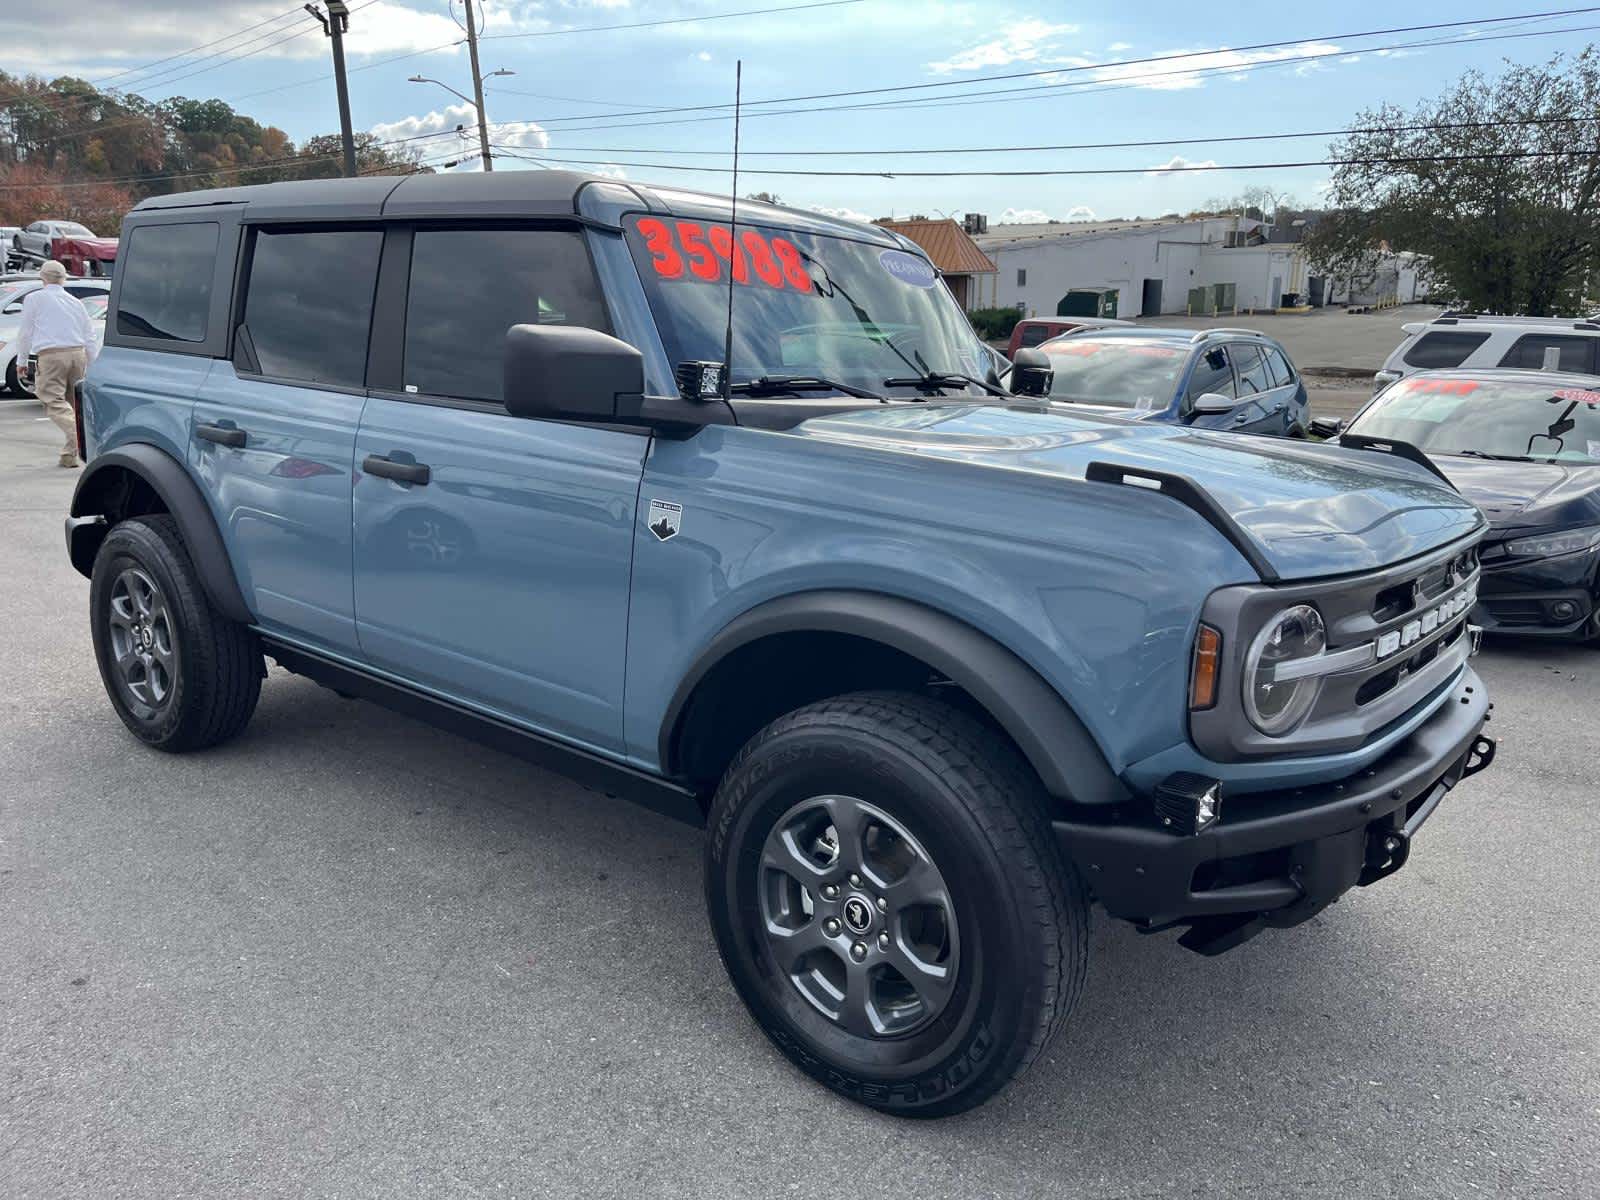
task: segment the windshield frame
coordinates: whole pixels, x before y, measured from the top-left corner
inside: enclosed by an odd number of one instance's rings
[[[741,243],[748,231],[757,231],[770,243],[781,238],[796,246],[806,258],[806,248],[822,241],[860,248],[861,254],[893,252],[922,260],[932,274],[932,283],[926,287],[936,320],[905,323],[905,331],[893,330],[894,321],[874,325],[866,338],[888,330],[883,343],[900,340],[901,333],[916,330],[924,340],[906,354],[892,353],[869,369],[843,370],[822,362],[789,364],[753,363],[735,349],[732,383],[747,383],[764,376],[821,376],[839,380],[894,401],[913,401],[943,398],[970,401],[1000,399],[979,385],[943,382],[936,387],[886,386],[884,379],[925,374],[970,374],[978,380],[990,380],[993,358],[939,272],[920,249],[907,250],[900,242],[851,235],[853,231],[763,220],[735,221]],[[719,337],[713,356],[706,359],[675,359],[690,349],[673,345],[677,335],[668,287],[712,287],[724,301],[728,293],[727,258],[717,257],[718,277],[699,285],[655,276],[644,236],[637,232],[639,221],[652,219],[671,225],[684,222],[707,231],[713,227],[728,228],[727,214],[631,210],[620,214],[617,245],[638,280],[642,306],[673,373],[680,361],[717,361],[726,357]],[[765,290],[752,275],[750,282],[734,284],[734,323],[738,330],[741,294],[762,295]],[[881,401],[850,397],[841,392],[807,388],[805,395],[871,406]],[[943,331],[954,335],[943,345],[956,365],[927,361],[932,340],[942,340]],[[773,399],[794,399],[785,393],[776,393]],[[768,397],[749,397],[752,403],[763,403]],[[970,364],[961,364],[962,350],[969,356]]]

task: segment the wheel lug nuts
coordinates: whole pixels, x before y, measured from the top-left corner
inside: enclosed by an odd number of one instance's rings
[[[852,873],[849,877],[849,881],[852,887],[859,887],[861,884],[861,879],[858,874]]]
[[[866,957],[867,951],[867,946],[861,942],[855,942],[851,948],[851,955],[855,960],[860,961]]]
[[[824,932],[829,936],[837,936],[841,928],[841,922],[836,918],[827,918],[823,924]]]
[[[880,951],[887,951],[890,946],[890,940],[889,936],[885,931],[878,935],[877,943]]]
[[[836,885],[828,884],[821,887],[821,894],[826,899],[832,900],[837,898],[839,894],[839,889]]]
[[[886,912],[888,906],[886,898],[881,896],[876,899],[877,908],[881,912]]]

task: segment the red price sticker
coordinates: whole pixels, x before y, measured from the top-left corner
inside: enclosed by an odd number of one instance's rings
[[[1554,392],[1555,397],[1561,400],[1592,405],[1600,404],[1600,392],[1583,389],[1560,389]]]
[[[1478,381],[1453,379],[1413,379],[1404,382],[1404,386],[1399,389],[1396,394],[1408,393],[1458,395],[1469,395],[1480,387]]]
[[[631,231],[648,256],[648,264],[658,278],[677,281],[726,282],[730,271],[734,282],[741,285],[757,284],[776,290],[792,290],[811,295],[815,286],[800,250],[789,240],[754,229],[740,229],[737,244],[729,226],[649,217],[634,220]]]

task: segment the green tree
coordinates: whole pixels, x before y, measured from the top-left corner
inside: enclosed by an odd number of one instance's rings
[[[1430,257],[1433,275],[1452,296],[1478,311],[1546,315],[1576,311],[1594,274],[1600,230],[1600,62],[1591,46],[1575,56],[1556,55],[1546,66],[1510,66],[1497,80],[1469,71],[1442,95],[1407,112],[1391,105],[1358,114],[1349,133],[1333,145],[1331,157],[1344,162],[1333,174],[1328,200],[1334,211],[1306,238],[1307,255],[1333,273],[1358,279],[1370,276],[1385,250],[1413,251]]]

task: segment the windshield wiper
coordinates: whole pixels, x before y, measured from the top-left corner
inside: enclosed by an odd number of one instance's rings
[[[1474,449],[1467,449],[1453,452],[1459,456],[1463,456],[1500,461],[1528,462],[1534,461],[1531,456],[1523,455],[1512,455],[1496,454]]]
[[[749,381],[731,384],[730,392],[756,396],[812,390],[835,390],[855,398],[883,401],[884,397],[876,393],[848,384],[818,376],[784,376],[764,375]]]
[[[1000,388],[971,376],[959,373],[930,371],[920,376],[912,377],[891,377],[883,380],[883,387],[915,387],[926,390],[932,390],[969,384],[983,389],[986,394],[1011,399],[1011,394]]]

